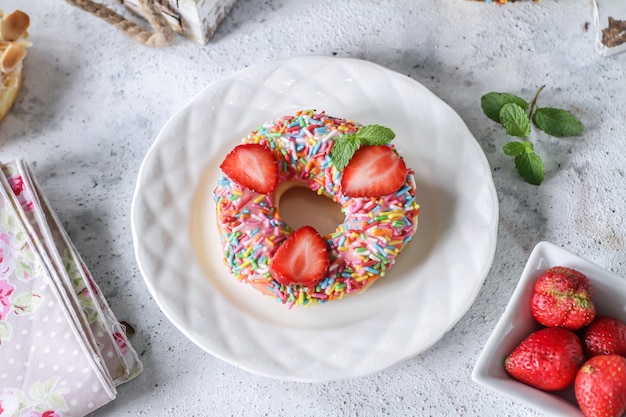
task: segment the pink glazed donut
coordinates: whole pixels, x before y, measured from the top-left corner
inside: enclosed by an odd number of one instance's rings
[[[403,183],[395,192],[375,197],[352,197],[345,195],[342,189],[343,170],[338,169],[330,158],[330,152],[339,136],[359,131],[362,126],[352,121],[328,116],[323,112],[307,110],[266,123],[243,139],[242,144],[259,144],[271,150],[278,166],[278,185],[272,193],[260,193],[241,185],[223,172],[214,191],[217,223],[224,254],[224,262],[239,281],[249,284],[261,292],[288,306],[317,304],[339,299],[348,294],[361,293],[387,272],[394,263],[397,257],[416,232],[420,205],[416,201],[416,187],[412,169],[407,168]],[[294,186],[303,186],[340,204],[345,219],[333,233],[322,237],[327,244],[328,266],[324,277],[312,285],[286,284],[276,281],[270,272],[272,260],[276,252],[294,231],[281,218],[277,205],[283,192]]]

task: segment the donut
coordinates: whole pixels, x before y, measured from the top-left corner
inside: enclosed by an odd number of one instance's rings
[[[395,136],[390,129],[376,125],[364,126],[351,120],[326,115],[324,111],[302,110],[294,114],[267,122],[244,138],[224,159],[220,166],[222,171],[214,192],[217,225],[224,254],[224,263],[236,279],[289,306],[319,304],[340,299],[349,294],[361,293],[389,271],[399,254],[416,233],[419,211],[413,170],[407,167],[390,140]],[[294,186],[305,187],[336,202],[345,218],[330,235],[321,236],[310,225],[294,230],[282,219],[278,207],[282,193]]]

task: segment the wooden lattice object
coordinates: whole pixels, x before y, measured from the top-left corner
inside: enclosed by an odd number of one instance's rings
[[[201,44],[207,44],[213,36],[220,24],[235,4],[236,0],[153,0],[159,10],[174,30],[184,36]],[[121,0],[125,6],[137,13],[141,14],[140,0]]]
[[[220,24],[237,0],[115,0],[119,3],[123,3],[127,9],[144,18],[152,27],[148,29],[115,11],[110,7],[92,0],[65,0],[69,3],[103,19],[122,30],[135,39],[147,45],[154,46],[166,46],[172,42],[176,33],[202,44],[206,44],[212,37]]]

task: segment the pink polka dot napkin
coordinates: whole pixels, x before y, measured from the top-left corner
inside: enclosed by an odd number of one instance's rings
[[[80,256],[41,191],[27,164],[19,160],[1,166],[0,179],[0,416],[29,417],[83,416],[116,398],[116,386],[134,378],[142,372],[142,365],[129,341],[124,329],[111,310]]]

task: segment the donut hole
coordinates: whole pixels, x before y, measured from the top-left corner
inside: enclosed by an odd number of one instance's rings
[[[341,210],[341,206],[323,195],[319,195],[302,184],[295,183],[291,183],[284,186],[284,189],[278,192],[277,205],[279,208],[281,217],[294,231],[305,225],[309,225],[315,228],[321,236],[329,235],[335,231],[338,225],[344,222],[345,217]]]

